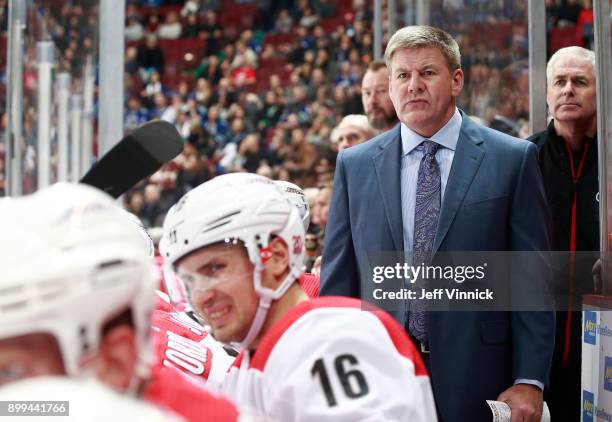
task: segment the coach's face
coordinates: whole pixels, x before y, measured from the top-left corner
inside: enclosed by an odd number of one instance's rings
[[[425,137],[430,137],[446,124],[455,111],[456,98],[460,93],[463,86],[463,73],[461,69],[450,71],[443,55],[439,49],[433,47],[414,49],[400,49],[393,54],[390,64],[391,71],[389,89],[390,96],[399,119],[411,129]]]
[[[556,121],[567,122],[575,121],[592,122],[596,117],[596,84],[595,73],[592,62],[587,59],[576,57],[566,56],[558,59],[551,73],[547,91],[547,102],[550,111]]]

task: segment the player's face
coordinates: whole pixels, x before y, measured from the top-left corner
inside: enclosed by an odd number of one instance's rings
[[[0,385],[5,384],[29,377],[48,375],[64,375],[65,371],[58,343],[50,334],[42,333],[35,333],[4,339],[0,339]]]
[[[178,266],[178,274],[185,282],[192,305],[196,311],[212,329],[213,337],[222,342],[237,342],[243,340],[248,332],[256,312],[259,299],[253,288],[253,264],[249,261],[245,248],[240,244],[230,244],[220,243],[205,247],[181,260]],[[195,275],[187,278],[186,275]]]
[[[390,98],[388,90],[389,84],[389,80],[388,73],[386,68],[382,68],[375,71],[368,70],[362,79],[362,105],[370,123],[373,127],[380,130],[385,129],[397,122],[397,116]]]
[[[596,117],[596,85],[595,74],[592,62],[586,59],[566,56],[558,59],[553,68],[547,90],[547,102],[550,111],[556,121],[575,121],[592,122]]]
[[[410,128],[422,136],[429,137],[436,133],[453,115],[455,108],[455,99],[460,93],[463,86],[463,72],[459,69],[450,72],[445,59],[440,50],[436,48],[419,48],[417,49],[400,49],[395,52],[391,60],[389,93],[394,106],[400,120]]]

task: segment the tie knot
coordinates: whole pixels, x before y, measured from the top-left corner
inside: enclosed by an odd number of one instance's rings
[[[429,140],[426,140],[422,142],[423,150],[425,155],[435,155],[440,146],[439,144],[433,141]]]

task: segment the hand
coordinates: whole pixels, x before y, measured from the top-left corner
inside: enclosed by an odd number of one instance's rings
[[[506,390],[500,394],[496,400],[506,402],[510,407],[512,412],[511,417],[511,422],[541,422],[543,407],[543,392],[537,386],[528,384],[516,384]]]
[[[321,262],[322,258],[321,256],[318,256],[314,262],[312,269],[311,268],[311,273],[318,277],[320,277]]]
[[[602,280],[602,264],[601,259],[598,259],[594,265],[592,269],[592,274],[594,286],[594,293],[597,294],[601,294],[602,290],[603,283]]]

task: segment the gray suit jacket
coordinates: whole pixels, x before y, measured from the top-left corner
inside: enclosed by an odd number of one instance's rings
[[[546,251],[550,249],[550,219],[534,145],[476,124],[462,112],[463,121],[442,205],[434,247],[436,251]],[[444,421],[486,421],[492,417],[484,400],[495,399],[517,379],[522,378],[547,382],[554,341],[554,312],[469,312],[429,312],[430,370],[440,419]],[[400,186],[401,144],[399,126],[365,143],[346,150],[338,156],[331,206],[326,228],[321,280],[321,295],[360,296],[362,279],[359,269],[366,264],[366,251],[403,251],[402,210]],[[406,322],[406,312],[390,312],[403,326]]]

